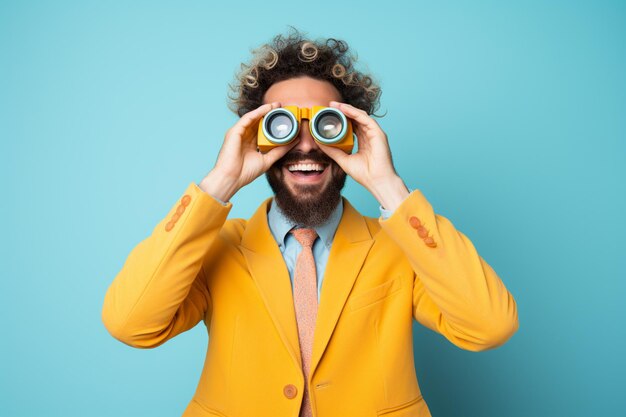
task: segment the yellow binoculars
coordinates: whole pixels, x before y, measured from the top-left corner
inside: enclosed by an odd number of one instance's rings
[[[349,153],[353,150],[354,142],[352,124],[342,112],[335,108],[322,106],[314,106],[310,108],[300,108],[296,106],[287,106],[271,110],[261,120],[258,127],[257,146],[261,152],[266,152],[275,147],[290,143],[299,134],[301,119],[309,119],[309,129],[312,136],[318,143],[339,148]]]

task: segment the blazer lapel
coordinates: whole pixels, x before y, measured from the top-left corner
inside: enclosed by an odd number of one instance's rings
[[[371,235],[362,215],[344,198],[344,207],[343,214],[334,238],[324,276],[314,336],[310,376],[313,374],[323,355],[351,290],[373,242]],[[301,367],[301,357],[291,282],[283,257],[270,231],[267,221],[267,211],[271,199],[266,199],[248,222],[242,238],[240,247],[248,265],[251,275],[257,286],[263,300],[280,336],[297,366]]]
[[[321,292],[313,344],[310,376],[314,373],[328,344],[345,303],[373,242],[372,238],[363,216],[354,209],[344,197],[344,211],[333,241],[329,258],[325,271]]]
[[[269,203],[272,199],[267,199],[249,220],[243,235],[240,247],[248,265],[251,275],[259,290],[260,294],[280,336],[297,366],[301,368],[301,359],[291,282],[289,276],[288,271],[279,248],[270,231],[267,221],[267,214]]]

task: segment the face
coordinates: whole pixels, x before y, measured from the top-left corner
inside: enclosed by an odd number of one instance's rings
[[[329,157],[323,153],[309,131],[308,120],[302,120],[299,133],[295,140],[296,144],[288,153],[271,167],[266,174],[269,183],[275,194],[275,201],[286,215],[299,224],[309,227],[317,226],[326,220],[340,201],[340,192],[345,183],[346,173]],[[264,97],[264,103],[280,102],[282,106],[293,105],[307,108],[316,105],[328,106],[331,101],[343,101],[338,91],[331,83],[307,77],[298,77],[275,83],[268,89]]]

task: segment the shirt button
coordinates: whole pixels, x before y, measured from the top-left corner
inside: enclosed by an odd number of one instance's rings
[[[297,393],[297,389],[293,384],[289,384],[284,386],[283,391],[284,394],[288,399],[292,399],[296,397]]]

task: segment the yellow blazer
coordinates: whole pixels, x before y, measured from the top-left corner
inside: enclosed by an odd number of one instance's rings
[[[477,351],[498,347],[518,329],[517,304],[493,269],[480,257],[470,240],[445,217],[436,214],[422,193],[416,189],[386,221],[362,216],[344,198],[344,211],[332,245],[320,298],[309,381],[313,413],[315,417],[430,416],[416,379],[413,356],[412,319],[437,332],[462,349]],[[196,392],[183,415],[187,417],[298,417],[304,384],[290,279],[282,255],[269,230],[266,216],[271,199],[264,201],[250,220],[226,219],[232,205],[222,205],[192,183],[151,235],[134,248],[104,297],[102,320],[110,333],[125,344],[140,348],[153,348],[202,321],[210,334],[205,363]],[[425,228],[429,236],[419,236],[417,220]]]

